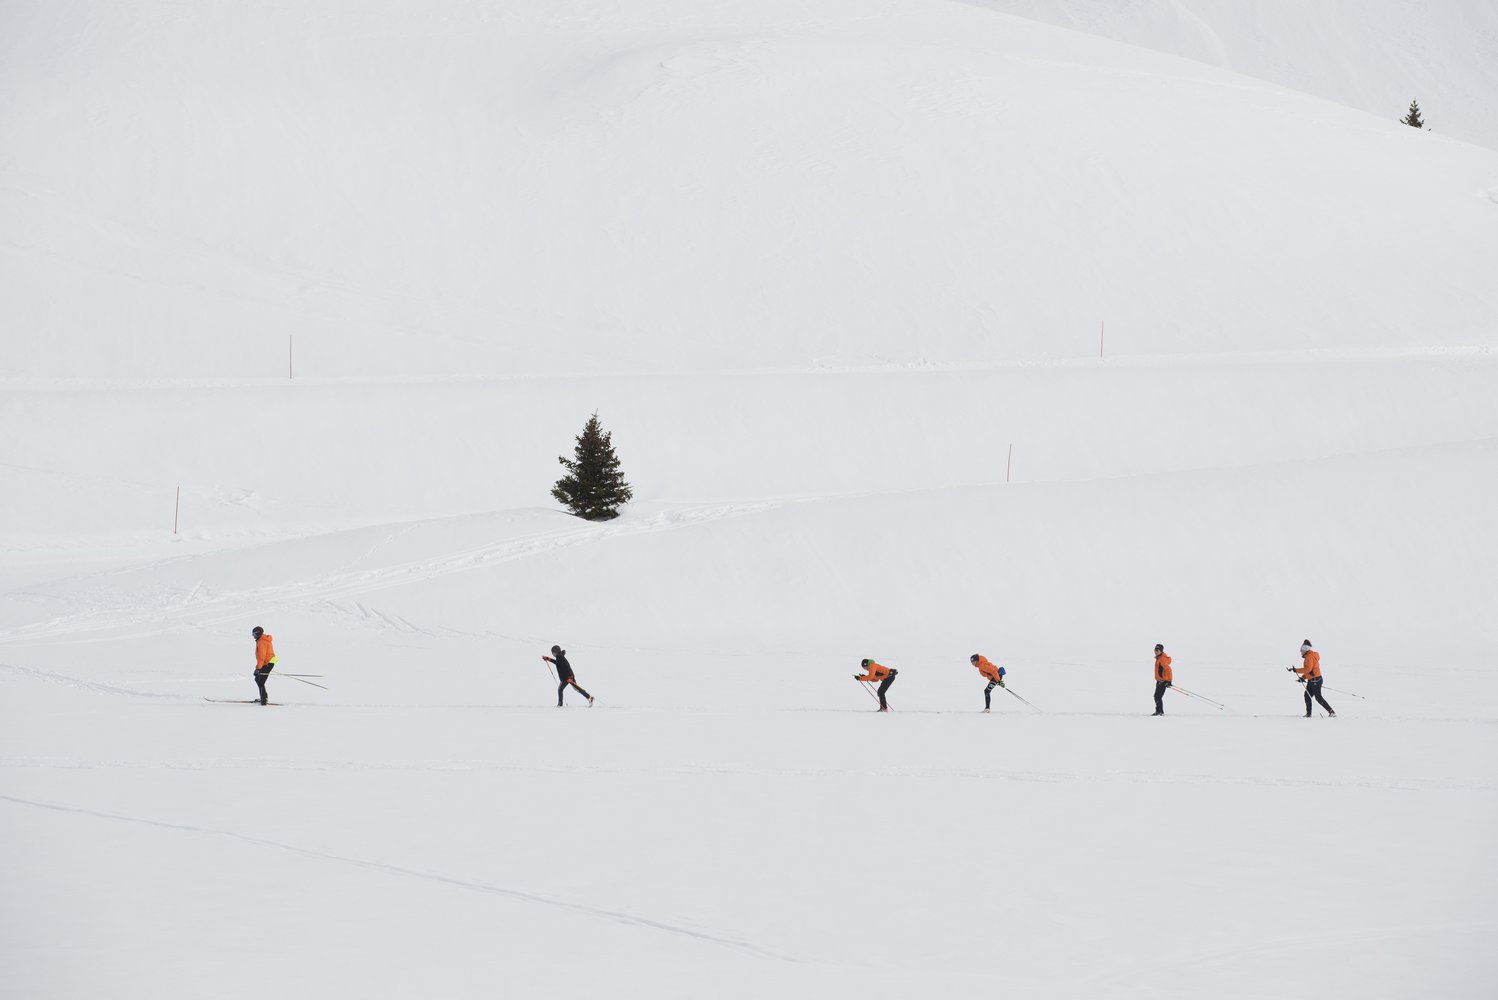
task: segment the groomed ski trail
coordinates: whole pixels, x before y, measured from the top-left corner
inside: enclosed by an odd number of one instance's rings
[[[67,814],[141,825],[168,830],[235,839],[254,845],[383,873],[421,879],[534,904],[557,908],[645,929],[663,932],[744,952],[760,958],[798,964],[801,959],[768,950],[753,944],[689,929],[630,913],[561,900],[483,882],[339,855],[228,830],[182,824],[33,800],[0,794],[0,801]]]
[[[0,643],[19,645],[47,639],[79,637],[102,632],[113,632],[109,639],[142,638],[185,627],[211,627],[237,621],[251,608],[263,614],[316,601],[332,601],[427,581],[591,543],[681,529],[780,508],[806,499],[793,498],[737,503],[719,503],[671,508],[646,517],[524,535],[430,560],[418,560],[314,579],[222,593],[185,606],[174,596],[154,608],[128,607],[93,609],[0,631]],[[152,566],[138,567],[146,573]]]

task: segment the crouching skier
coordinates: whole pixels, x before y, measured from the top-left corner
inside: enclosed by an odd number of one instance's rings
[[[1305,710],[1305,718],[1311,718],[1313,710],[1312,703],[1313,697],[1326,711],[1329,717],[1336,717],[1336,713],[1321,694],[1323,678],[1319,664],[1319,653],[1313,650],[1310,640],[1306,638],[1300,648],[1300,652],[1303,659],[1303,666],[1287,668],[1299,675],[1299,681],[1305,684],[1304,696]]]
[[[255,641],[256,664],[254,674],[259,694],[259,703],[265,706],[268,702],[266,680],[278,661],[273,648],[273,637],[258,626],[252,628],[252,636]]]
[[[563,650],[557,645],[552,645],[551,652],[555,658],[543,655],[542,659],[555,665],[559,681],[559,685],[557,693],[558,701],[558,707],[563,707],[564,701],[564,694],[568,686],[573,687],[586,698],[589,706],[593,706],[594,698],[578,685],[575,676]]]
[[[991,693],[995,686],[1005,687],[1003,679],[1007,672],[1005,668],[997,666],[980,654],[975,653],[970,656],[970,662],[989,682],[984,691],[985,707],[983,713],[989,713],[991,709]]]
[[[861,682],[870,682],[877,681],[881,682],[877,690],[879,705],[878,711],[883,712],[889,711],[886,697],[886,693],[898,674],[898,670],[881,665],[871,659],[863,659],[860,664],[866,673],[853,675],[855,679]]]

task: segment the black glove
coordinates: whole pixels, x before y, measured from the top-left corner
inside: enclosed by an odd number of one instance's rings
[[[855,680],[859,680],[862,679],[862,675],[856,673],[852,675],[851,675]]]
[[[1169,687],[1173,687],[1173,681],[1168,680],[1166,681],[1165,682],[1165,686],[1169,688]]]

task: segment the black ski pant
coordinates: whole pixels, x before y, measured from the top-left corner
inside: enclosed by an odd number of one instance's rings
[[[273,668],[273,665],[266,665],[265,667],[256,669],[254,676],[259,692],[259,700],[261,704],[266,704],[268,700],[268,695],[266,687],[266,680],[270,672]]]
[[[998,681],[990,681],[987,685],[984,691],[985,705],[985,709],[991,708],[991,692],[998,685]]]
[[[877,689],[878,697],[881,709],[887,709],[886,693],[895,680],[898,673],[896,669],[891,669],[887,677],[885,678]]]
[[[1321,694],[1323,678],[1318,677],[1306,680],[1304,695],[1306,717],[1310,717],[1312,713],[1312,702],[1313,698],[1326,710],[1329,715],[1335,715],[1334,711]]]
[[[562,676],[558,689],[558,707],[562,707],[564,693],[569,685],[573,687],[577,690],[586,698],[591,700],[591,696],[576,683],[575,676],[570,673],[567,673]]]
[[[1163,696],[1165,692],[1171,685],[1170,681],[1161,680],[1157,682],[1154,695],[1154,700],[1157,714],[1164,714],[1163,707]]]

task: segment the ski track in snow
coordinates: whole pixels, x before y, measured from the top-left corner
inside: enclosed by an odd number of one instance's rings
[[[181,701],[180,694],[148,692],[134,689],[103,684],[52,672],[10,663],[0,663],[0,669],[10,670],[42,681],[97,693],[130,697]]]
[[[951,779],[1047,784],[1161,784],[1423,791],[1496,792],[1498,784],[1434,777],[1369,778],[1343,779],[1323,777],[1228,775],[1189,773],[1106,771],[1083,773],[1072,771],[995,771],[972,769],[904,767],[886,768],[796,768],[708,765],[692,765],[669,768],[596,765],[520,764],[478,760],[365,762],[361,761],[281,761],[245,758],[223,759],[188,763],[115,760],[67,760],[19,757],[0,760],[0,768],[47,770],[131,770],[206,772],[222,770],[309,772],[433,772],[571,775],[634,777],[667,775],[680,778],[709,777],[779,777],[844,780],[855,777],[923,781]]]
[[[530,903],[551,907],[645,929],[659,931],[744,952],[761,958],[798,964],[801,959],[773,952],[753,944],[677,926],[634,914],[555,899],[523,891],[457,877],[343,856],[228,830],[195,826],[31,800],[0,793],[0,801],[66,814],[111,820],[169,830],[233,839],[268,848],[388,874],[410,877]]]
[[[242,608],[279,609],[321,600],[328,602],[435,579],[597,541],[672,530],[779,508],[803,498],[790,498],[738,503],[717,503],[666,511],[645,520],[541,533],[512,539],[431,560],[424,560],[248,590],[215,594],[189,606],[177,595],[168,595],[155,610],[136,605],[102,610],[87,608],[74,614],[0,631],[0,642],[19,643],[121,629],[138,629],[126,636],[110,635],[109,641],[153,635],[183,627],[210,627],[231,622],[242,616]],[[426,632],[406,621],[399,622],[357,604],[360,612],[401,631]]]

